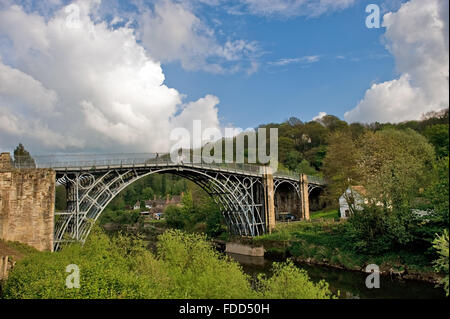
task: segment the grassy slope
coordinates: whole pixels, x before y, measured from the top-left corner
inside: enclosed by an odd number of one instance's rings
[[[0,256],[8,256],[14,260],[19,260],[33,253],[37,252],[38,251],[34,248],[30,246],[17,242],[15,242],[0,240]]]
[[[423,256],[404,251],[387,253],[381,256],[373,256],[358,254],[351,250],[349,243],[347,243],[340,230],[345,221],[340,221],[336,218],[337,214],[336,210],[332,211],[320,212],[313,214],[310,221],[303,221],[277,225],[275,230],[272,234],[268,234],[254,238],[255,243],[264,245],[267,252],[287,254],[296,257],[300,260],[321,264],[329,265],[340,268],[355,270],[363,270],[365,266],[372,263],[379,265],[382,272],[387,272],[391,269],[395,271],[402,271],[407,269],[408,273],[416,275],[421,274],[421,277],[435,277],[433,270],[427,259]]]
[[[330,210],[326,210],[314,212],[311,212],[310,216],[312,220],[319,219],[334,219],[338,220],[340,218],[339,211],[336,209],[332,209]]]

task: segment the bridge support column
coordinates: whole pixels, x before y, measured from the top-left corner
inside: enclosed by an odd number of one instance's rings
[[[270,234],[275,227],[275,217],[274,194],[275,196],[274,190],[274,186],[273,175],[270,167],[264,167],[263,181],[264,189],[264,201],[265,221],[266,231]]]
[[[301,173],[300,178],[300,187],[301,207],[301,215],[302,219],[309,220],[310,218],[309,205],[309,201],[308,182],[307,175]]]
[[[17,241],[31,246],[39,250],[53,250],[54,230],[55,186],[55,171],[48,169],[34,169],[29,168],[19,169],[12,167],[11,162],[11,158],[9,153],[2,153],[0,156],[0,239],[7,241]]]

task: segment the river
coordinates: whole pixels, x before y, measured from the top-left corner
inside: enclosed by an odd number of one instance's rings
[[[339,298],[347,299],[360,298],[365,298],[374,299],[378,298],[387,299],[438,299],[445,298],[445,291],[441,288],[436,288],[434,284],[412,280],[403,280],[395,279],[385,276],[380,276],[380,288],[368,289],[365,284],[366,274],[354,271],[342,270],[330,267],[302,264],[296,263],[297,266],[306,270],[313,281],[317,282],[323,279],[329,283],[330,289],[334,294],[340,293]],[[265,257],[256,257],[227,253],[232,258],[240,263],[245,273],[254,276],[261,273],[271,275],[271,265],[275,260]]]

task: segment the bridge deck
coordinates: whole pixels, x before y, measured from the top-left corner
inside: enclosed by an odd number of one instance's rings
[[[213,171],[231,173],[243,176],[262,177],[264,173],[264,166],[258,165],[235,163],[221,163],[221,159],[211,163],[204,162],[204,159],[194,157],[192,162],[172,161],[169,154],[151,153],[146,153],[142,154],[120,154],[102,155],[88,154],[36,156],[34,163],[16,160],[15,165],[18,168],[25,168],[30,167],[30,164],[38,168],[50,168],[58,172],[70,173],[81,172],[90,172],[110,170],[133,169],[162,168],[172,168],[175,170],[181,170],[184,168],[192,168]],[[295,181],[299,181],[300,172],[284,171],[277,171],[273,174],[275,179],[283,179]],[[327,183],[322,178],[315,176],[307,175],[309,184],[324,185]]]

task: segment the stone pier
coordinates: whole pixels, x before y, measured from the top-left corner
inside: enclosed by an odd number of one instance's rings
[[[39,250],[53,250],[54,225],[55,185],[55,172],[50,169],[15,169],[11,164],[11,157],[9,153],[2,153],[0,156],[0,239],[7,241],[17,241],[32,246]]]
[[[309,205],[309,201],[308,182],[307,175],[301,173],[300,178],[300,187],[301,207],[301,215],[302,219],[309,220],[310,218]]]
[[[270,234],[275,227],[276,220],[275,218],[274,195],[274,186],[273,175],[270,167],[264,167],[263,183],[264,189],[265,214],[266,229]]]

